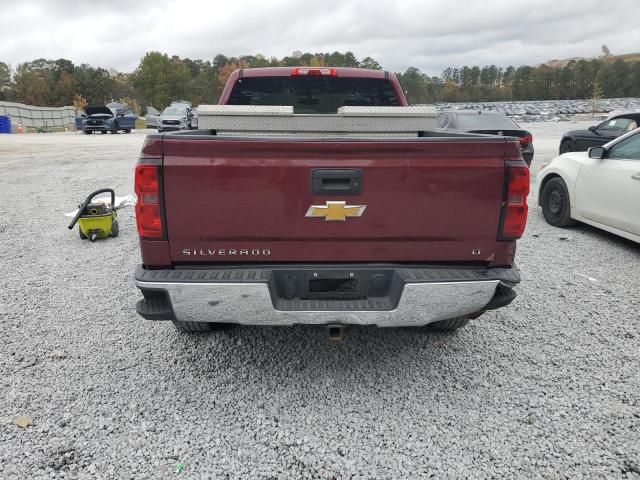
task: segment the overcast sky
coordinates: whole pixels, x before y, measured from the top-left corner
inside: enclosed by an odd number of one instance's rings
[[[570,2],[558,0],[411,1],[351,0],[297,1],[293,0],[225,1],[68,0],[8,1],[0,4],[0,60],[13,65],[38,58],[67,58],[78,64],[85,63],[126,72],[133,71],[146,51],[155,50],[194,59],[212,59],[218,52],[230,56],[260,53],[268,57],[289,55],[295,50],[306,52],[352,51],[360,59],[371,55],[388,70],[399,71],[413,65],[428,73],[438,74],[448,66],[496,64],[500,66],[542,63],[551,59],[579,56],[592,57],[600,54],[602,44],[606,44],[614,54],[640,51],[637,0],[578,0]]]

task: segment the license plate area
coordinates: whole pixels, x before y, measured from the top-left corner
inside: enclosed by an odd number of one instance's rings
[[[366,289],[361,280],[355,272],[319,271],[321,272],[306,272],[304,284],[304,290],[301,299],[325,299],[344,300],[367,299],[367,294]]]
[[[313,278],[308,280],[308,286],[307,291],[309,295],[323,295],[321,294],[331,295],[360,294],[359,285],[359,281],[357,278],[349,277],[339,277],[335,278]]]
[[[389,292],[394,274],[393,270],[383,269],[338,269],[315,269],[311,267],[306,267],[299,269],[278,269],[274,270],[270,280],[270,288],[275,298],[281,298],[287,300],[366,300],[372,298],[385,297]]]

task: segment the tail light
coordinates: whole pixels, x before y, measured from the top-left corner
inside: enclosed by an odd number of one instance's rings
[[[298,67],[291,70],[291,75],[296,76],[333,76],[333,77],[337,76],[337,72],[335,68],[316,68]]]
[[[524,146],[532,143],[533,142],[533,138],[531,133],[530,132],[526,132],[524,136],[520,137],[519,136],[519,141],[522,146]]]
[[[520,238],[523,234],[525,229],[528,211],[527,201],[527,197],[529,193],[530,179],[530,170],[522,160],[512,161],[510,160],[505,162],[505,169],[506,182],[500,225],[499,240],[514,240]]]
[[[136,210],[136,219],[139,236],[146,239],[155,240],[163,240],[164,234],[162,208],[163,199],[162,178],[161,170],[162,146],[162,138],[148,137],[145,141],[139,161],[135,171],[135,183],[134,187],[137,197]]]

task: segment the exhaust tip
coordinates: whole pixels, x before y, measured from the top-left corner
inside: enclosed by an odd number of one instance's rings
[[[329,338],[329,340],[334,341],[342,341],[344,338],[344,330],[345,330],[343,325],[339,325],[335,324],[337,325],[328,325],[327,329]]]

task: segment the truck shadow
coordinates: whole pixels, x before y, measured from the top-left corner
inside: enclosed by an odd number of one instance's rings
[[[491,313],[484,322],[484,316],[454,333],[441,333],[422,328],[399,328],[351,327],[342,342],[329,341],[326,328],[310,326],[276,327],[238,327],[205,335],[163,334],[166,342],[172,345],[171,353],[163,356],[155,365],[166,384],[181,399],[183,395],[180,385],[184,383],[199,385],[200,397],[197,401],[209,408],[220,403],[242,406],[253,414],[263,408],[271,412],[288,411],[295,405],[303,412],[310,408],[323,418],[341,414],[341,409],[357,410],[379,399],[396,415],[404,408],[424,409],[423,403],[437,403],[442,395],[448,395],[456,402],[464,402],[467,395],[491,396],[488,391],[491,385],[502,385],[505,378],[518,378],[523,374],[513,362],[514,346],[500,339],[495,330],[504,331],[501,314]],[[422,402],[408,406],[407,399],[417,394]]]
[[[371,372],[405,371],[418,362],[422,370],[430,364],[437,365],[460,360],[461,355],[466,357],[473,349],[476,327],[470,326],[453,333],[443,333],[424,328],[380,328],[369,326],[351,326],[345,332],[345,338],[340,341],[330,341],[326,326],[298,326],[289,327],[265,327],[235,326],[223,332],[215,332],[205,336],[180,335],[177,342],[188,358],[193,358],[193,374],[218,375],[221,371],[238,372],[267,380],[272,376],[282,379],[283,370],[287,371],[287,378],[308,378],[327,376],[335,377],[365,374],[370,377]]]

